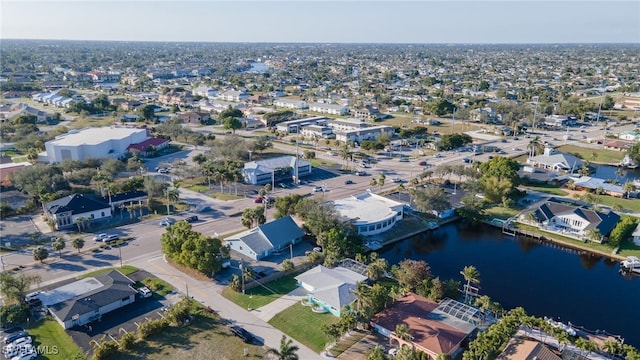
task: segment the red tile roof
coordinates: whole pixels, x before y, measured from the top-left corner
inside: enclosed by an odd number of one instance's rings
[[[145,152],[148,147],[151,146],[157,147],[162,144],[167,143],[171,140],[167,139],[161,138],[149,138],[144,141],[136,144],[132,144],[128,146],[127,150],[133,149],[137,150],[141,152]]]
[[[460,330],[454,328],[437,320],[427,318],[427,314],[433,311],[438,305],[438,304],[418,295],[411,293],[396,301],[393,305],[374,316],[372,323],[377,324],[391,331],[395,331],[397,325],[404,323],[410,329],[409,333],[413,338],[413,342],[418,348],[422,348],[436,354],[449,354],[457,349],[458,345],[464,340],[467,334]]]

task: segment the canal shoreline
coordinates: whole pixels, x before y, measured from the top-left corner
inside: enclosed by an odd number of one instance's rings
[[[429,227],[426,220],[420,219],[414,215],[409,215],[412,217],[403,219],[403,223],[395,224],[400,225],[401,229],[390,234],[381,234],[368,237],[368,240],[377,241],[384,247],[432,230],[435,230],[442,226],[462,220],[462,218],[456,215],[440,220],[437,227]],[[585,247],[553,237],[553,235],[546,232],[533,232],[515,228],[510,228],[509,231],[514,231],[515,235],[510,234],[503,232],[503,234],[512,236],[517,238],[518,235],[538,240],[541,244],[547,242],[565,248],[577,251],[579,254],[583,254],[601,256],[617,262],[623,261],[626,257],[621,255],[602,251],[593,248]],[[488,220],[482,220],[481,222],[487,225],[503,230],[501,225],[495,223]]]

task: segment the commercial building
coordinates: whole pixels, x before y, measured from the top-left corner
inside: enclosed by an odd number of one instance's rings
[[[108,273],[79,280],[47,292],[40,293],[38,297],[60,325],[66,330],[76,326],[82,326],[95,321],[99,321],[103,315],[127,305],[135,302],[137,292],[133,287],[134,281],[116,270],[112,270]]]
[[[78,130],[71,130],[69,133],[57,136],[54,140],[49,141],[45,143],[46,155],[38,159],[50,163],[57,163],[67,160],[85,160],[91,158],[120,158],[125,155],[129,146],[135,144],[145,141],[148,137],[146,129],[129,127],[111,126],[112,127],[92,128],[86,128]]]
[[[311,174],[312,170],[312,166],[310,162],[293,156],[281,156],[281,157],[249,162],[245,164],[242,174],[245,182],[249,184],[261,184],[274,183],[278,181],[285,181],[298,180],[303,177]]]
[[[333,203],[334,207],[340,216],[351,221],[360,235],[372,235],[384,232],[392,228],[396,222],[403,218],[404,208],[404,204],[375,194],[371,192],[366,192],[346,198],[334,201]]]

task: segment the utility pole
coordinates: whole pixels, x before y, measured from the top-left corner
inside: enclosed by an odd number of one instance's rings
[[[292,244],[291,242],[290,247],[290,257],[292,261],[293,259]]]
[[[241,258],[240,268],[241,272],[241,278],[242,290],[242,294],[245,294],[245,290],[244,273],[244,268],[243,259]]]
[[[166,190],[167,198],[167,202],[166,206],[167,212],[167,216],[170,215],[170,211],[169,198],[169,188],[168,186]]]

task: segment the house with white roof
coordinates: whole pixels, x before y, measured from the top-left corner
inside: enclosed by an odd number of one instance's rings
[[[287,248],[291,245],[298,243],[302,240],[304,233],[290,216],[286,216],[264,224],[252,229],[233,235],[224,240],[230,249],[238,252],[254,260],[260,260],[274,253]]]
[[[367,279],[367,277],[349,269],[339,266],[332,269],[319,265],[295,277],[299,286],[308,291],[307,300],[315,305],[324,309],[339,318],[343,307],[348,307],[356,298],[354,292],[358,283]]]
[[[309,103],[309,110],[311,111],[329,114],[336,115],[345,115],[349,113],[349,108],[344,105],[335,104],[319,103]]]
[[[336,132],[336,140],[344,142],[361,142],[365,140],[375,140],[381,135],[386,133],[387,134],[393,135],[394,131],[392,127],[385,125],[377,126],[364,128],[356,130],[351,130],[340,132]]]
[[[289,133],[296,133],[300,132],[305,126],[314,125],[325,126],[329,122],[329,118],[322,116],[318,116],[316,117],[312,117],[281,122],[276,125],[276,129],[279,131]]]
[[[143,128],[138,128],[115,126],[110,127],[92,128],[86,128],[78,130],[72,130],[65,134],[57,136],[56,138],[45,143],[46,155],[42,157],[42,160],[49,163],[58,163],[68,159],[73,160],[84,160],[90,158],[122,158],[127,152],[129,145],[144,142],[148,137],[147,130]]]
[[[233,90],[227,90],[219,95],[219,98],[224,101],[241,102],[250,97],[250,94],[247,93],[243,91]]]
[[[333,206],[340,216],[351,221],[360,235],[372,235],[384,232],[392,228],[396,222],[403,218],[404,208],[404,204],[367,191],[367,192],[334,201]]]
[[[305,101],[301,100],[286,98],[278,98],[273,101],[273,105],[277,107],[281,107],[291,109],[301,110],[310,108],[309,107],[309,106]]]
[[[310,162],[295,156],[287,156],[278,157],[245,163],[242,173],[245,182],[252,185],[261,184],[273,183],[277,181],[286,181],[293,180],[297,175],[297,180],[312,173],[312,166]]]
[[[573,172],[578,169],[584,164],[582,160],[573,155],[562,153],[558,153],[549,147],[545,147],[543,154],[528,158],[527,163],[535,167],[557,171]]]

